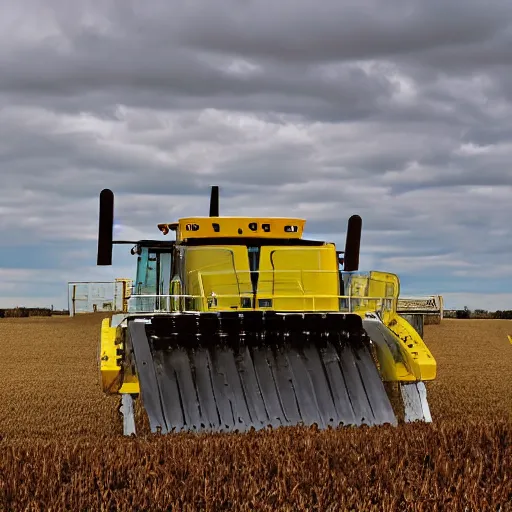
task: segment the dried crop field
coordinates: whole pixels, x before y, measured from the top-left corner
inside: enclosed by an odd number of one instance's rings
[[[287,429],[243,435],[180,435],[158,438],[150,435],[128,440],[121,437],[116,398],[104,396],[99,387],[97,357],[101,314],[80,317],[0,318],[0,343],[2,366],[0,413],[0,510],[320,510],[429,510],[469,511],[512,510],[512,347],[506,337],[512,333],[512,322],[505,320],[445,320],[439,325],[425,326],[425,339],[438,362],[438,379],[427,386],[434,423],[318,432],[313,429]]]

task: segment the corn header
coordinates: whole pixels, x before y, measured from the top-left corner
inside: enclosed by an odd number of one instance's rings
[[[212,187],[209,216],[182,218],[176,222],[157,224],[163,235],[175,234],[175,240],[113,241],[114,194],[108,189],[101,191],[97,265],[112,265],[112,244],[130,244],[137,259],[136,276],[126,312],[102,321],[100,374],[104,393],[121,395],[125,434],[136,433],[132,401],[140,398],[153,432],[202,431],[239,431],[300,424],[327,426],[397,424],[398,420],[384,384],[395,381],[400,389],[405,421],[431,421],[424,382],[435,378],[437,364],[417,331],[397,311],[399,280],[396,274],[358,271],[362,220],[356,214],[349,219],[344,250],[340,252],[333,243],[303,239],[305,220],[296,218],[220,217],[218,187]]]

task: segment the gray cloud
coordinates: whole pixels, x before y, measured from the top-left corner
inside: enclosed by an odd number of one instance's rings
[[[220,13],[212,5],[209,13],[196,11],[189,14],[186,25],[181,26],[188,40],[200,47],[205,46],[226,52],[238,49],[245,54],[269,57],[277,56],[291,59],[321,61],[366,58],[370,55],[377,58],[457,45],[483,42],[506,29],[510,8],[501,2],[489,2],[485,6],[475,1],[464,3],[464,9],[458,1],[406,2],[400,1],[387,2],[385,10],[379,2],[371,1],[360,2],[357,7],[344,3],[327,2],[321,5],[308,2],[283,2],[278,5],[268,2],[249,2],[240,9],[231,4]],[[213,23],[207,14],[213,15]]]
[[[355,4],[347,2],[191,2],[176,5],[157,0],[143,4],[133,1],[81,2],[30,0],[6,3],[0,23],[0,249],[4,248],[0,269],[18,268],[16,275],[0,271],[0,289],[18,298],[30,293],[31,279],[39,279],[45,299],[57,301],[59,267],[70,280],[75,273],[93,278],[127,272],[134,261],[118,248],[119,269],[94,268],[99,190],[107,186],[115,191],[119,238],[160,237],[155,224],[185,215],[206,215],[209,185],[221,184],[223,213],[234,215],[297,215],[307,219],[308,234],[342,243],[348,216],[361,213],[364,225],[362,262],[367,265],[400,273],[411,292],[421,289],[428,293],[445,292],[462,301],[460,294],[476,291],[489,294],[504,290],[503,276],[511,276],[512,235],[506,220],[511,217],[512,85],[510,75],[512,32],[512,6],[497,0],[486,2],[451,0],[427,2],[394,0],[383,6],[373,0]]]

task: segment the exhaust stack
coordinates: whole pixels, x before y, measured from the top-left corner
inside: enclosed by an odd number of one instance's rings
[[[103,189],[100,194],[98,243],[97,250],[97,265],[107,266],[112,265],[113,226],[114,218],[114,193],[109,189]]]
[[[211,192],[209,216],[212,217],[218,217],[219,215],[219,187],[217,186],[212,186]]]
[[[360,248],[362,225],[362,218],[358,215],[353,215],[349,218],[346,236],[346,242],[344,256],[344,264],[343,271],[357,271],[359,268],[359,262]]]

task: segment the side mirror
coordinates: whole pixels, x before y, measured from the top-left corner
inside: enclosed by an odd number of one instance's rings
[[[99,201],[99,225],[97,251],[97,265],[107,266],[112,264],[113,231],[114,213],[114,193],[109,189],[103,189],[100,194]]]
[[[359,268],[359,264],[360,246],[362,226],[362,218],[358,215],[354,215],[349,218],[346,236],[346,242],[343,261],[344,266],[343,271],[357,271]]]

